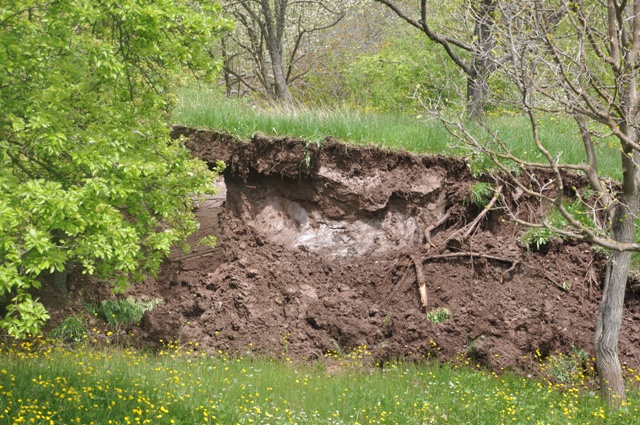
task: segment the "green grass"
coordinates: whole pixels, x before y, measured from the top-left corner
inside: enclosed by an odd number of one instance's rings
[[[233,134],[242,139],[248,139],[255,131],[269,135],[298,137],[309,142],[320,142],[327,136],[358,145],[377,145],[392,149],[403,149],[416,153],[431,153],[470,157],[472,153],[469,148],[461,147],[460,142],[450,135],[439,121],[425,116],[412,117],[390,113],[386,114],[364,113],[341,107],[318,109],[300,108],[292,112],[275,109],[267,110],[252,105],[248,101],[226,98],[219,93],[203,89],[192,88],[181,91],[179,105],[173,117],[174,122],[185,125],[220,130]],[[582,143],[572,121],[553,116],[540,118],[540,138],[554,156],[559,155],[561,161],[578,164],[584,160]],[[545,161],[532,142],[529,122],[525,117],[506,113],[496,116],[488,116],[487,122],[513,149],[516,154],[532,161]],[[620,155],[611,139],[597,141],[600,171],[605,176],[620,178]],[[484,129],[469,123],[466,128],[480,139],[487,139]],[[485,168],[490,164],[486,161],[478,163],[480,168]]]
[[[398,114],[366,114],[339,107],[331,109],[299,109],[293,112],[285,112],[277,109],[269,111],[256,107],[243,100],[227,99],[217,93],[204,90],[188,89],[181,92],[181,101],[173,120],[179,124],[223,130],[235,135],[242,139],[248,139],[256,132],[277,136],[295,136],[311,142],[320,142],[327,136],[361,145],[376,144],[390,148],[401,148],[418,153],[446,151],[447,145],[453,142],[453,138],[441,126],[425,126],[418,120]]]
[[[567,424],[634,424],[640,405],[640,395],[635,387],[629,390],[629,401],[624,409],[614,413],[607,412],[593,391],[506,375],[502,376],[464,367],[442,366],[430,363],[423,365],[388,363],[381,368],[367,368],[362,365],[369,354],[363,346],[344,359],[330,359],[338,368],[330,367],[323,363],[297,364],[254,357],[232,358],[220,353],[213,357],[195,352],[197,344],[188,344],[182,349],[170,348],[158,355],[126,350],[77,348],[73,350],[41,344],[24,343],[20,346],[0,346],[0,424],[32,423],[43,424],[232,424],[351,424]]]

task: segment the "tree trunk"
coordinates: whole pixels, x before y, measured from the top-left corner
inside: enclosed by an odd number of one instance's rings
[[[67,282],[68,272],[70,265],[68,261],[65,265],[64,270],[60,271],[55,270],[52,274],[52,284],[55,290],[66,300],[68,292],[67,286]],[[53,230],[52,235],[53,241],[57,244],[61,240],[66,238],[67,236],[65,232],[61,230]]]
[[[293,100],[289,91],[283,67],[282,56],[286,12],[288,4],[288,0],[276,0],[274,3],[274,9],[271,8],[270,0],[261,0],[262,11],[265,19],[265,37],[270,58],[274,81],[275,99],[288,108],[293,106]]]
[[[269,48],[273,71],[274,80],[275,96],[276,100],[286,107],[291,107],[293,104],[293,100],[288,87],[283,69],[281,49],[274,49],[273,54],[271,48]]]
[[[488,83],[486,78],[480,74],[478,74],[474,77],[470,76],[467,79],[467,114],[468,118],[474,121],[482,121],[484,117],[485,107],[485,100],[488,93]]]
[[[621,326],[627,278],[631,262],[631,252],[613,251],[610,256],[607,267],[603,294],[599,309],[594,338],[594,344],[597,368],[602,396],[609,406],[614,409],[620,407],[626,398],[624,380],[618,356],[618,343]],[[623,175],[622,194],[620,198],[620,202],[615,208],[611,217],[611,236],[615,241],[623,243],[632,243],[634,239],[636,218],[638,210],[638,171],[635,164],[640,159],[638,153],[628,148],[622,153]]]
[[[231,68],[231,64],[230,64],[225,41],[225,36],[222,36],[220,40],[221,42],[221,50],[223,61],[223,74],[225,85],[225,91],[226,97],[231,97],[232,91],[232,87],[231,76],[229,70]]]
[[[488,77],[494,72],[496,65],[493,59],[492,51],[496,44],[495,38],[493,32],[496,4],[496,0],[482,0],[479,2],[475,3],[474,12],[475,16],[474,35],[471,70],[468,74],[467,85],[467,108],[468,116],[471,120],[480,121],[484,118],[486,103],[486,99],[489,93]]]
[[[631,252],[613,251],[607,265],[604,291],[599,310],[595,333],[595,351],[597,368],[603,399],[613,408],[619,407],[625,399],[625,390],[621,367],[618,356],[618,339],[620,331],[622,317],[624,297],[628,272],[631,260]]]
[[[68,293],[67,281],[68,273],[68,268],[64,268],[66,269],[62,271],[55,271],[52,275],[52,281],[54,289],[66,300]]]

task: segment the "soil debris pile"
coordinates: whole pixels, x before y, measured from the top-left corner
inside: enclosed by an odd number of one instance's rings
[[[202,224],[199,236],[209,233],[219,237],[216,249],[199,248],[187,256],[175,251],[158,278],[132,290],[167,302],[145,315],[142,326],[149,341],[198,341],[202,350],[244,353],[249,351],[294,358],[318,358],[329,352],[347,352],[364,345],[377,362],[400,357],[415,359],[430,357],[445,360],[465,358],[497,370],[507,368],[527,373],[535,370],[534,352],[543,357],[577,348],[591,352],[595,315],[600,297],[603,262],[588,244],[556,241],[540,252],[528,252],[518,244],[519,229],[498,211],[475,207],[468,199],[473,182],[465,162],[440,156],[421,156],[369,147],[350,147],[329,139],[321,147],[286,138],[272,139],[258,134],[247,144],[223,134],[177,127],[174,134],[188,137],[187,145],[196,155],[213,165],[219,159],[227,163],[221,194],[203,204],[198,213]],[[628,294],[619,357],[631,367],[639,367],[640,306],[636,295]],[[443,323],[431,323],[426,314],[442,307],[451,314]]]

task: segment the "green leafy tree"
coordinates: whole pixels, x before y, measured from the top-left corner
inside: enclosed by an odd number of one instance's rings
[[[4,0],[0,6],[0,298],[7,314],[0,321],[0,326],[18,338],[37,331],[47,317],[44,307],[30,296],[30,289],[40,287],[39,277],[43,272],[60,273],[76,263],[83,271],[110,280],[120,289],[156,270],[172,245],[194,230],[193,199],[211,191],[215,175],[204,163],[193,159],[180,141],[171,140],[167,123],[172,104],[171,90],[188,69],[200,77],[216,76],[220,65],[210,57],[211,42],[231,25],[220,17],[218,6],[171,0],[73,0],[40,2],[36,0]]]

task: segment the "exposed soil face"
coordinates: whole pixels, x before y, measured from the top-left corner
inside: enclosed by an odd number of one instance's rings
[[[199,215],[202,226],[198,236],[216,234],[219,242],[215,250],[200,247],[187,256],[175,251],[158,278],[132,288],[132,293],[164,298],[167,303],[146,314],[141,326],[149,343],[172,340],[198,341],[202,349],[245,353],[249,351],[296,358],[317,358],[329,351],[346,351],[365,344],[377,361],[399,357],[418,359],[429,356],[448,361],[464,354],[493,369],[507,368],[526,373],[536,372],[531,356],[537,349],[544,356],[557,351],[570,352],[573,346],[592,352],[594,323],[601,292],[603,262],[586,243],[556,242],[540,253],[529,253],[516,242],[520,230],[494,210],[482,218],[476,227],[468,226],[481,212],[467,201],[473,181],[464,163],[438,156],[420,156],[371,148],[348,147],[330,139],[320,148],[294,140],[256,136],[247,144],[221,134],[178,128],[175,133],[189,136],[188,148],[205,161],[224,160],[227,164],[221,194],[201,205]],[[635,368],[640,366],[640,304],[636,295],[628,293],[620,346],[620,360]],[[449,321],[436,325],[427,320],[420,298],[418,275],[423,273],[428,298],[426,312],[442,306],[452,312]],[[520,207],[538,213],[537,207],[521,202]]]

